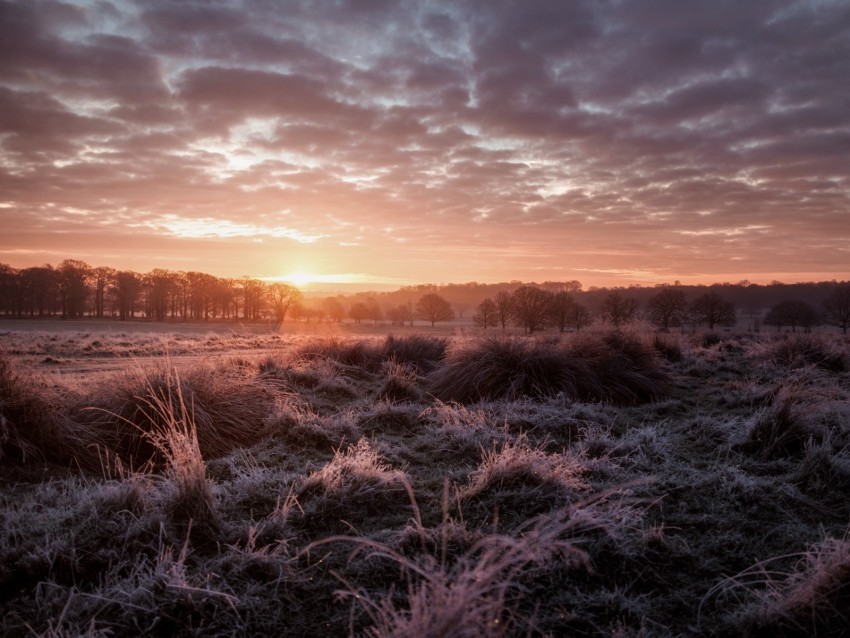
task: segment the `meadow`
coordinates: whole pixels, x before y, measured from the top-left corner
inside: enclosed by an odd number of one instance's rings
[[[7,322],[0,332],[0,634],[40,636],[449,636],[845,636],[850,617],[850,341],[838,335],[669,333],[599,328],[564,335],[398,331],[394,334],[296,333],[240,328],[99,330],[90,323],[58,330]]]

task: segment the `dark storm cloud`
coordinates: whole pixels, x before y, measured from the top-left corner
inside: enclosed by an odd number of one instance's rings
[[[292,227],[330,242],[350,243],[344,232],[319,226],[331,217],[343,228],[391,229],[396,240],[445,243],[467,229],[490,242],[519,242],[543,256],[556,253],[545,241],[561,241],[565,250],[617,253],[615,270],[725,272],[724,259],[744,259],[753,272],[777,269],[774,254],[787,254],[804,215],[807,241],[820,247],[822,271],[841,269],[842,253],[822,250],[847,240],[850,196],[850,4],[839,1],[805,1],[546,0],[288,2],[257,0],[206,2],[68,2],[0,0],[0,184],[9,203],[0,214],[34,220],[52,204],[56,229],[64,206],[118,219],[128,209],[144,210],[152,221],[165,215],[236,222],[252,228],[268,223],[270,213],[285,208]]]

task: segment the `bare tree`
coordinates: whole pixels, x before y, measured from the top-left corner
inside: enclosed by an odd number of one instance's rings
[[[92,279],[94,286],[94,313],[95,317],[102,318],[104,314],[106,291],[115,273],[115,269],[108,267],[97,267],[92,270]]]
[[[671,288],[665,288],[649,299],[647,305],[651,320],[659,326],[663,331],[667,331],[671,327],[680,325],[687,309],[687,302],[685,292]]]
[[[717,293],[712,291],[704,294],[693,301],[689,309],[691,314],[691,319],[696,323],[704,323],[708,324],[709,329],[714,329],[715,325],[720,325],[729,326],[734,325],[736,318],[736,310],[733,303],[725,300]]]
[[[812,327],[818,320],[817,314],[813,308],[808,304],[799,300],[787,300],[779,303],[772,307],[765,317],[763,322],[767,325],[776,326],[779,331],[784,326],[789,326],[795,333],[797,327],[802,327],[805,332],[810,332]]]
[[[498,310],[495,303],[492,299],[488,298],[482,301],[478,306],[474,315],[473,320],[476,325],[485,329],[485,330],[489,327],[494,327],[498,325]]]
[[[499,291],[496,295],[494,302],[497,314],[497,319],[503,331],[506,329],[508,323],[511,319],[513,312],[513,297],[508,291]]]
[[[552,293],[533,286],[523,286],[514,291],[512,298],[512,315],[515,322],[523,328],[525,332],[530,333],[546,328],[553,297]]]
[[[117,306],[120,320],[124,321],[134,316],[136,303],[141,293],[143,281],[140,275],[131,271],[120,271],[115,274],[113,281],[113,286],[111,292]]]
[[[280,282],[274,282],[268,286],[267,290],[276,319],[281,323],[285,322],[286,315],[289,310],[295,303],[300,301],[302,297],[301,292],[293,286]]]
[[[359,301],[352,304],[349,310],[349,317],[358,324],[368,317],[369,310],[365,303],[361,301]]]
[[[617,328],[624,324],[633,320],[636,314],[638,307],[638,303],[634,298],[624,297],[619,291],[611,291],[603,301],[601,308],[601,312],[603,317]]]
[[[837,327],[841,329],[843,334],[847,334],[847,330],[850,325],[850,283],[844,283],[839,285],[823,303],[825,310],[824,321],[829,325]]]
[[[448,321],[455,318],[455,314],[449,302],[441,296],[435,293],[429,293],[422,296],[416,304],[417,317],[430,322],[432,328],[437,321]]]
[[[577,332],[591,323],[593,319],[593,316],[589,309],[579,303],[575,303],[570,314],[570,324]]]
[[[563,290],[554,294],[550,300],[549,315],[551,322],[563,333],[570,322],[574,307],[576,303],[570,293]]]
[[[330,320],[336,323],[341,323],[345,316],[345,310],[339,299],[335,297],[328,297],[322,301],[322,308]]]
[[[62,318],[75,318],[83,316],[88,295],[88,284],[91,277],[92,270],[90,266],[84,262],[76,260],[64,260],[57,268],[59,275],[59,289],[62,306]]]
[[[375,325],[376,324],[383,319],[383,312],[379,303],[375,297],[368,297],[365,303],[366,313],[366,318],[371,319]]]

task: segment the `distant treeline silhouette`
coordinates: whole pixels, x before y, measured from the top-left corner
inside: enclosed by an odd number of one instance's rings
[[[515,281],[498,283],[426,284],[402,287],[394,291],[306,298],[298,288],[282,282],[267,282],[254,277],[222,278],[205,273],[155,269],[147,273],[92,266],[77,260],[64,260],[57,266],[46,265],[17,269],[0,263],[0,317],[30,318],[35,317],[138,319],[158,321],[282,321],[289,319],[305,321],[387,321],[401,326],[419,319],[431,324],[463,317],[472,310],[471,321],[483,329],[516,326],[529,333],[549,328],[580,330],[596,319],[618,326],[639,319],[650,321],[663,330],[704,325],[711,329],[745,320],[748,329],[759,330],[761,324],[806,331],[822,323],[840,328],[844,333],[850,325],[850,283],[834,281],[786,284],[777,281],[764,286],[746,281],[697,286],[674,283],[645,287],[585,288],[577,281],[530,283]]]

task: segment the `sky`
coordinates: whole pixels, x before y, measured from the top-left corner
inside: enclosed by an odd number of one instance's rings
[[[850,272],[850,3],[846,0],[314,0],[108,1],[0,0],[0,262],[19,268],[70,259],[141,272],[163,268],[221,276],[294,277],[300,282],[385,287],[422,283],[577,280],[588,285],[841,280]]]

